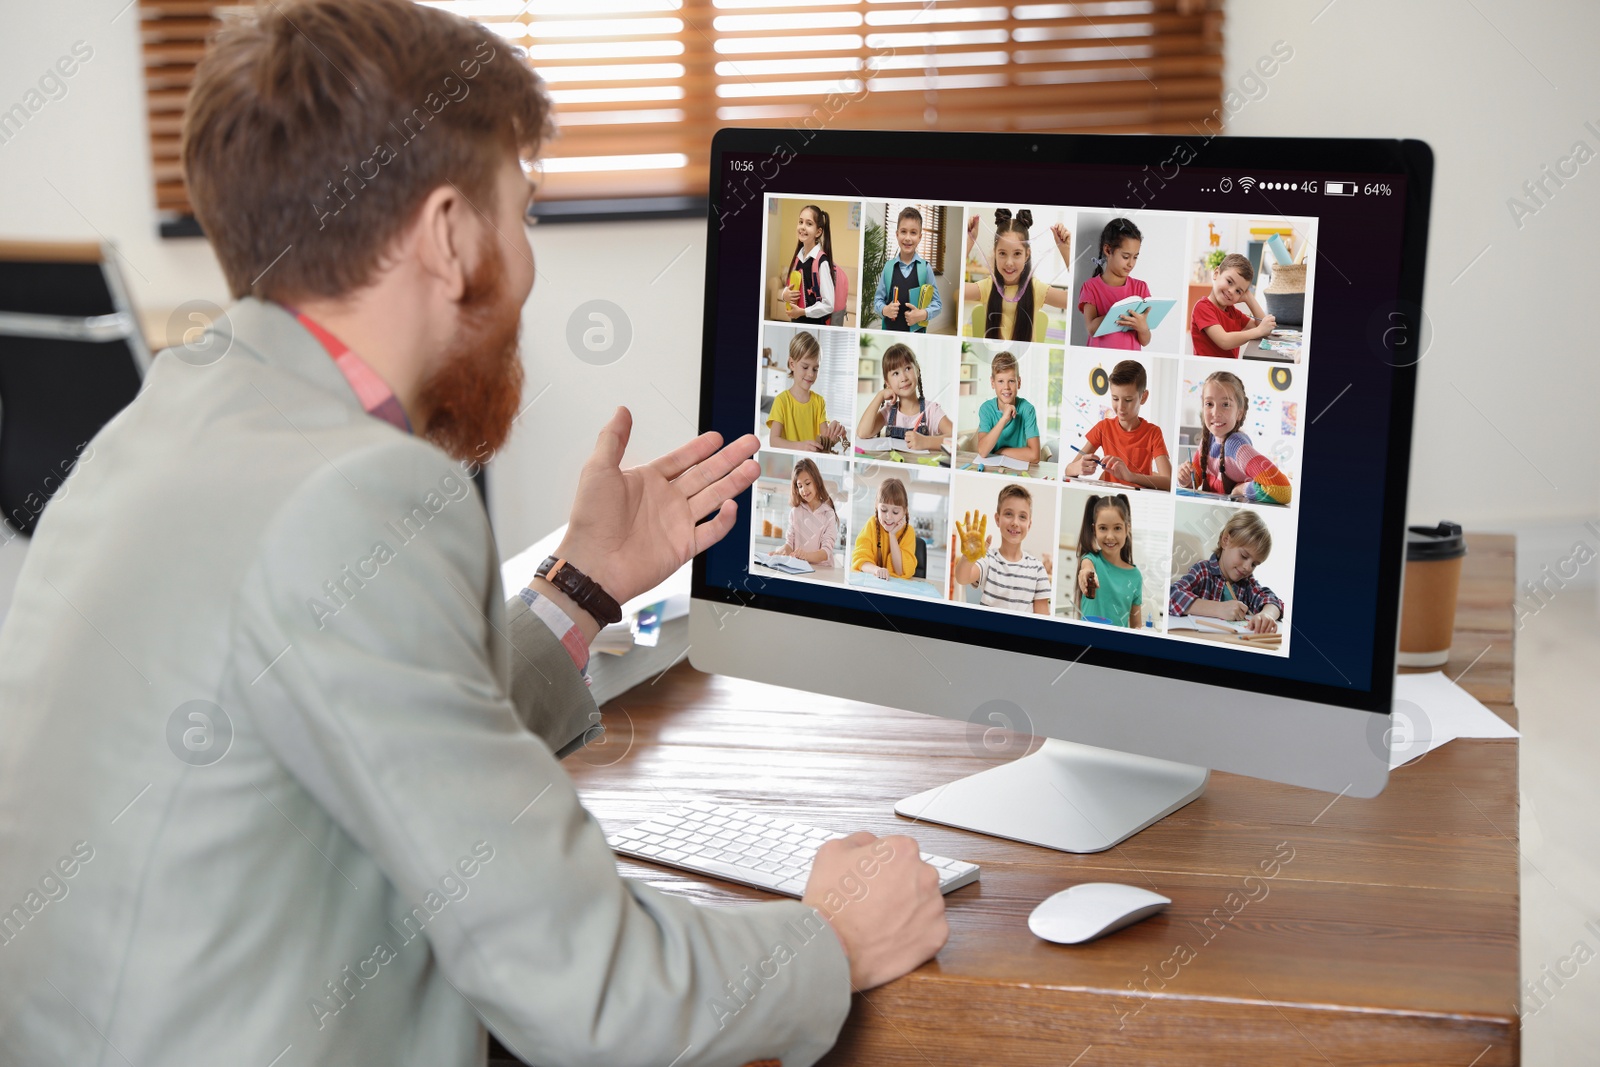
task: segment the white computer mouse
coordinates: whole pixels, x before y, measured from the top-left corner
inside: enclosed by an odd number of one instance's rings
[[[1115,883],[1083,883],[1057,893],[1040,903],[1029,916],[1029,928],[1036,936],[1053,942],[1074,944],[1086,942],[1144,919],[1158,912],[1172,902],[1169,898],[1139,887]]]

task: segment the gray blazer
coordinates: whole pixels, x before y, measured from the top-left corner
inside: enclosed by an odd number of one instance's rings
[[[809,1065],[832,1045],[851,1004],[847,958],[823,919],[798,901],[708,909],[618,875],[612,854],[553,753],[582,736],[596,708],[556,637],[518,600],[504,603],[496,550],[484,510],[462,468],[435,447],[367,414],[319,343],[279,306],[244,299],[213,329],[227,354],[205,367],[163,352],[136,400],[95,438],[37,528],[0,643],[0,1064],[465,1066],[485,1061],[486,1026],[530,1064],[691,1065],[780,1057],[786,1067]]]

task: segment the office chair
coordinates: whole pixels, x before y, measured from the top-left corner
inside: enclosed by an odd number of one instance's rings
[[[926,541],[919,536],[916,540],[915,556],[916,560],[915,578],[926,578],[927,573],[928,546]]]
[[[110,248],[95,242],[0,241],[0,515],[20,533],[31,534],[44,508],[73,467],[87,442],[136,395],[151,361]]]

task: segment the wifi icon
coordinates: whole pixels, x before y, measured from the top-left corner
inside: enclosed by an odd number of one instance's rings
[[[1247,194],[1256,183],[1256,179],[1249,176],[1239,178],[1238,183],[1239,185]]]

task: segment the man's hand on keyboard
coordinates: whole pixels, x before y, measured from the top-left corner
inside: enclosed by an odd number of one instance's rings
[[[916,840],[900,834],[879,838],[867,831],[861,831],[825,843],[817,850],[802,901],[817,909],[831,923],[849,959],[852,988],[866,991],[906,974],[937,954],[948,940],[949,932],[938,870],[922,860]]]

